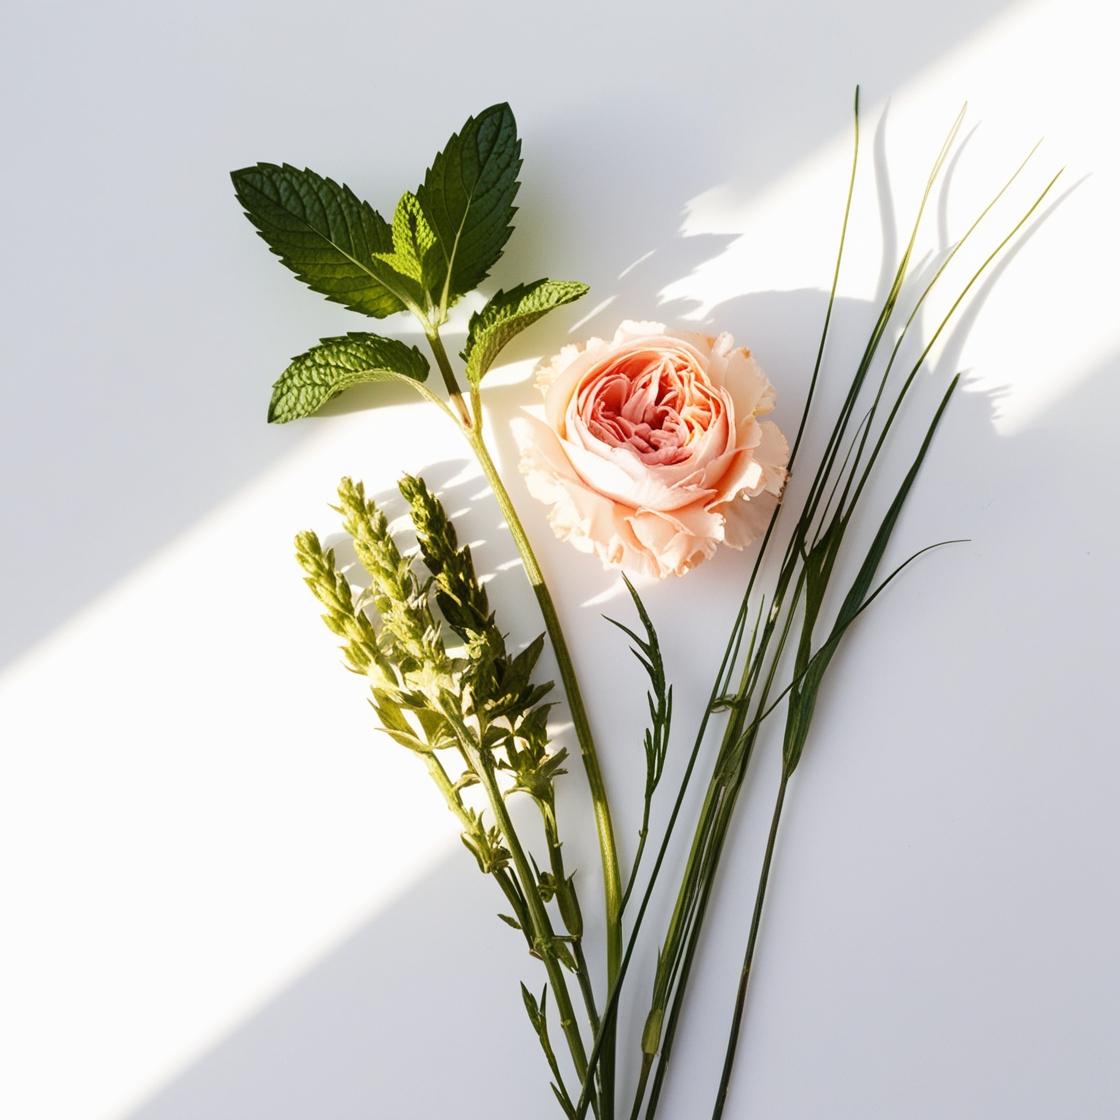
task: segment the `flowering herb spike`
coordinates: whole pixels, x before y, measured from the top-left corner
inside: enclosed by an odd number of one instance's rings
[[[295,360],[275,385],[269,420],[280,422],[310,415],[334,395],[361,381],[397,380],[453,420],[469,443],[499,504],[537,600],[566,695],[593,808],[602,872],[608,984],[614,985],[622,959],[621,881],[610,806],[591,724],[560,618],[531,544],[483,436],[480,378],[512,336],[546,312],[581,296],[587,288],[575,282],[549,281],[517,286],[494,297],[473,324],[467,348],[469,405],[440,333],[450,307],[487,278],[511,233],[521,160],[516,124],[509,105],[501,102],[468,119],[433,160],[419,188],[402,195],[390,223],[348,188],[310,171],[264,163],[233,173],[234,188],[245,212],[274,253],[308,286],[353,310],[380,318],[406,309],[416,318],[431,350],[447,395],[443,398],[426,383],[427,366],[412,347],[388,339],[376,341],[377,354],[366,354],[376,336],[328,340]],[[501,704],[534,709],[521,726],[535,739],[545,741],[541,685],[530,702],[513,685],[534,653],[508,658],[493,626],[483,627],[473,660],[473,681],[440,671],[417,680],[417,666],[435,652],[418,648],[442,636],[434,622],[429,636],[415,634],[400,611],[389,610],[382,622],[383,645],[412,659],[411,695],[443,706],[438,713],[421,706],[415,717],[443,727],[464,714],[461,699],[487,695],[489,721],[476,746],[488,755],[512,743],[522,761],[538,749],[518,745],[517,729],[499,730]],[[596,1090],[596,1107],[610,1120],[614,1034],[602,1041],[602,1098]],[[449,571],[437,595],[455,616]],[[546,774],[529,775],[519,763],[519,778],[539,788]],[[575,1058],[580,1044],[573,1022],[565,1030]],[[407,734],[391,711],[388,722],[402,741]],[[503,687],[499,659],[512,677]],[[466,625],[468,618],[447,618],[448,625]],[[431,613],[430,605],[416,601],[416,610]],[[480,653],[489,646],[494,654],[488,662]],[[486,785],[482,775],[473,774],[475,785]],[[456,698],[448,682],[462,689]]]

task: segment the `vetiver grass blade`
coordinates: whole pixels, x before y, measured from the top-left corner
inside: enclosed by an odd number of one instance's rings
[[[841,638],[853,621],[903,569],[935,544],[910,556],[872,591],[871,584],[948,402],[960,381],[957,374],[942,399],[914,461],[884,517],[824,644],[811,654],[812,632],[823,596],[821,589],[815,602],[807,602],[797,661],[797,674],[786,691],[791,694],[784,741],[782,775],[777,794],[730,1029],[723,1070],[712,1115],[714,1120],[723,1116],[737,1045],[773,852],[790,777],[800,761],[812,722],[821,685]],[[1040,206],[1062,172],[1054,176],[1025,213],[964,285],[915,363],[898,394],[866,464],[860,472],[860,462],[871,425],[865,429],[836,514],[828,521],[824,516],[806,561],[820,563],[812,574],[827,587],[843,535],[901,407],[929,353],[976,282]],[[871,410],[872,417],[880,402],[897,352],[919,309],[957,251],[1016,178],[1031,157],[1033,150],[957,243],[923,291],[891,353]],[[844,502],[858,473],[859,480],[849,502]],[[773,704],[760,713],[759,721],[773,710]]]

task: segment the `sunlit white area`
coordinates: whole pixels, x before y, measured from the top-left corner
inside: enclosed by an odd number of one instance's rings
[[[314,166],[387,210],[469,112],[508,98],[519,120],[525,159],[515,234],[486,290],[547,276],[586,279],[593,291],[517,340],[487,386],[496,449],[561,608],[588,697],[627,859],[639,824],[644,679],[599,615],[627,610],[618,577],[556,540],[519,479],[508,418],[538,403],[530,372],[542,353],[634,317],[729,331],[752,348],[779,391],[778,423],[796,425],[826,305],[852,152],[852,90],[861,82],[861,157],[821,408],[845,385],[907,237],[932,159],[966,99],[961,148],[930,200],[915,256],[926,278],[1037,141],[1044,142],[936,288],[905,352],[913,361],[968,278],[1061,167],[1065,171],[995,274],[931,351],[916,412],[889,453],[881,499],[907,463],[934,389],[960,370],[965,378],[900,528],[900,555],[949,536],[970,542],[916,566],[859,628],[827,693],[777,858],[733,1115],[781,1120],[886,1116],[1106,1120],[1119,1114],[1119,755],[1110,703],[1117,610],[1114,417],[1120,407],[1120,322],[1115,309],[1120,227],[1119,87],[1111,13],[1099,2],[753,3],[513,5],[201,4],[163,11],[119,3],[9,6],[0,40],[9,232],[0,347],[7,393],[0,428],[4,611],[0,673],[0,1116],[21,1120],[199,1120],[538,1117],[554,1107],[516,982],[543,983],[416,758],[377,733],[361,680],[345,671],[292,556],[296,530],[340,531],[331,503],[340,476],[358,477],[399,516],[398,476],[422,472],[443,495],[491,584],[493,605],[515,645],[542,629],[506,529],[462,438],[437,410],[397,389],[362,388],[310,421],[267,427],[268,387],[291,358],[321,337],[369,327],[423,342],[407,323],[366,324],[294,282],[238,213],[227,172],[260,159]],[[693,1120],[715,1085],[777,760],[770,739],[742,804],[660,1117]],[[680,699],[666,788],[674,785],[745,579],[745,558],[728,552],[679,581],[643,585]],[[578,868],[594,968],[603,962],[599,872],[583,775],[574,763],[560,793],[569,865]],[[668,895],[654,905],[622,1031],[639,1032]],[[457,310],[447,349],[458,351],[473,302]]]

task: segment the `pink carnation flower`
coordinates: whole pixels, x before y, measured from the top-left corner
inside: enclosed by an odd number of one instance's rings
[[[549,520],[556,534],[583,551],[596,553],[605,564],[655,576],[680,575],[714,554],[719,543],[741,549],[764,531],[785,481],[790,448],[774,422],[758,419],[774,409],[774,389],[746,348],[734,347],[732,337],[672,331],[657,323],[627,321],[620,326],[612,340],[593,339],[565,348],[541,369],[540,383],[544,393],[544,420],[527,417],[515,422],[523,472],[532,495],[550,507]]]

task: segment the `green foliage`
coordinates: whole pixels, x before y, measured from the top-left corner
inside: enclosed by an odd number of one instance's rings
[[[523,1002],[532,1027],[537,1036],[555,1079],[551,1086],[553,1092],[566,1116],[570,1118],[574,1113],[572,1102],[567,1092],[564,1088],[555,1054],[548,1033],[547,1001],[548,989],[546,985],[538,1002],[523,982],[521,986]]]
[[[550,749],[545,696],[552,685],[533,683],[532,676],[544,645],[540,637],[515,656],[510,656],[477,577],[469,549],[460,546],[450,518],[422,479],[407,477],[401,482],[429,578],[422,578],[394,540],[385,513],[366,496],[362,483],[343,478],[338,488],[339,510],[358,559],[370,578],[369,591],[356,598],[330,550],[323,550],[313,533],[297,537],[297,555],[330,629],[344,639],[343,653],[351,668],[370,676],[371,702],[388,737],[421,756],[461,827],[460,837],[482,871],[496,880],[513,912],[500,917],[522,933],[531,954],[545,964],[568,1045],[579,1064],[584,1054],[564,976],[565,969],[578,975],[586,997],[591,985],[578,943],[584,928],[573,877],[564,868],[555,814],[555,781],[563,772],[566,751]],[[507,796],[527,792],[541,809],[550,868],[543,872],[526,852],[505,806]],[[548,1035],[545,1003],[526,995],[526,1006],[555,1079],[553,1089],[568,1115],[572,1109]],[[481,787],[489,810],[467,807],[461,794],[468,786]],[[465,770],[454,782],[436,755],[452,751]],[[465,641],[463,656],[445,647],[444,625]],[[545,906],[556,906],[568,934],[559,937]],[[494,776],[500,770],[511,774],[513,783],[504,792]]]
[[[587,285],[576,281],[560,281],[544,279],[496,293],[481,311],[472,315],[467,341],[462,356],[466,363],[466,375],[469,383],[477,385],[496,359],[500,351],[517,335],[553,309],[581,298],[589,289]]]
[[[605,619],[627,635],[633,643],[632,652],[641,664],[650,679],[651,689],[647,694],[650,722],[644,734],[643,742],[646,758],[646,777],[645,790],[648,815],[648,803],[661,778],[668,744],[672,713],[672,687],[668,685],[659,640],[651,619],[636,589],[624,573],[622,578],[631,597],[646,636],[642,639],[630,628],[611,618]]]
[[[466,645],[466,664],[462,671],[463,692],[461,700],[465,712],[483,721],[484,744],[490,751],[503,746],[508,754],[502,767],[514,770],[524,791],[536,794],[544,787],[549,789],[565,752],[549,755],[547,748],[546,708],[539,705],[553,685],[533,683],[531,677],[544,646],[540,635],[527,648],[511,658],[476,573],[469,547],[459,545],[455,529],[438,499],[420,478],[405,475],[398,485],[408,504],[422,558],[432,577],[432,587],[439,611],[450,628]]]
[[[445,274],[442,258],[435,236],[415,195],[407,191],[397,203],[392,228],[392,251],[373,254],[371,268],[385,286],[422,320],[426,320],[438,300]]]
[[[381,648],[377,632],[367,615],[356,607],[348,580],[336,567],[335,555],[333,549],[323,549],[316,534],[306,531],[298,534],[295,540],[297,561],[304,570],[306,583],[325,610],[322,618],[329,630],[344,641],[342,651],[348,668],[363,675],[374,669],[387,678],[391,671]]]
[[[445,272],[440,304],[445,310],[459,297],[473,290],[484,280],[499,257],[512,231],[513,202],[519,186],[517,176],[521,166],[520,147],[514,117],[509,105],[502,102],[469,119],[432,162],[417,196],[437,239]]]
[[[344,336],[323,339],[317,346],[295,358],[273,386],[268,416],[269,423],[283,423],[311,415],[341,392],[358,384],[406,379],[423,383],[429,372],[428,363],[419,350],[398,341],[363,332],[352,332]]]
[[[875,575],[948,403],[959,382],[959,375],[953,378],[932,419],[915,458],[885,515],[852,584],[843,601],[828,638],[815,655],[810,652],[812,630],[831,575],[835,556],[827,533],[809,555],[806,567],[808,573],[805,615],[795,666],[795,682],[790,691],[790,699],[783,744],[783,773],[787,777],[793,773],[799,763],[810,728],[820,687],[843,634],[874,596],[871,589]]]
[[[339,507],[345,530],[352,539],[355,552],[371,580],[369,596],[381,619],[383,638],[391,650],[394,664],[408,687],[422,693],[434,704],[450,681],[451,666],[429,602],[426,588],[413,572],[411,563],[400,551],[389,529],[387,518],[374,502],[366,498],[363,484],[344,477],[338,488]]]
[[[572,927],[580,921],[569,877],[564,874],[554,827],[554,783],[562,773],[567,751],[551,749],[547,728],[548,706],[543,701],[553,685],[531,679],[543,649],[543,636],[511,657],[475,571],[469,548],[458,545],[457,534],[441,503],[420,478],[406,476],[401,483],[430,580],[422,578],[394,540],[385,513],[366,497],[362,483],[343,478],[339,486],[339,510],[357,556],[371,581],[363,600],[355,600],[345,575],[336,570],[334,552],[322,549],[313,533],[297,536],[297,555],[312,590],[327,611],[323,618],[330,629],[344,639],[343,653],[351,669],[371,676],[371,701],[384,731],[397,743],[423,755],[466,745],[486,757],[491,767],[509,772],[514,779],[509,793],[525,792],[535,799],[546,815],[550,853],[565,919]],[[477,817],[468,817],[463,839],[485,872],[505,867],[509,857],[499,834]],[[462,656],[451,656],[443,643],[443,622],[466,643]],[[482,776],[469,770],[454,785],[454,792],[478,783]],[[366,614],[362,603],[371,605],[377,624]]]
[[[290,165],[259,164],[231,172],[236,194],[247,216],[272,251],[304,283],[327,298],[360,313],[381,318],[404,309],[405,305],[374,273],[372,254],[392,252],[394,246],[390,226],[369,204],[359,200],[349,188],[306,169],[302,171]]]
[[[494,620],[485,590],[478,582],[469,546],[459,546],[456,532],[442,505],[421,478],[405,475],[399,482],[400,492],[408,503],[423,561],[434,577],[437,604],[452,630],[466,642],[471,643],[494,629]]]
[[[645,849],[653,796],[662,776],[669,739],[672,715],[672,687],[668,685],[659,640],[651,619],[638,592],[624,572],[622,578],[634,604],[645,634],[644,639],[628,627],[613,619],[605,618],[630,638],[633,644],[632,651],[649,677],[651,686],[646,698],[650,719],[643,736],[646,767],[642,817],[639,833],[639,843],[622,903],[624,909],[637,881],[637,874]]]
[[[510,854],[502,842],[500,830],[486,825],[481,814],[472,809],[468,811],[469,820],[472,826],[464,831],[461,838],[465,846],[475,857],[481,872],[485,874],[492,874],[509,866]],[[509,919],[514,928],[522,929],[521,924],[514,919]]]

